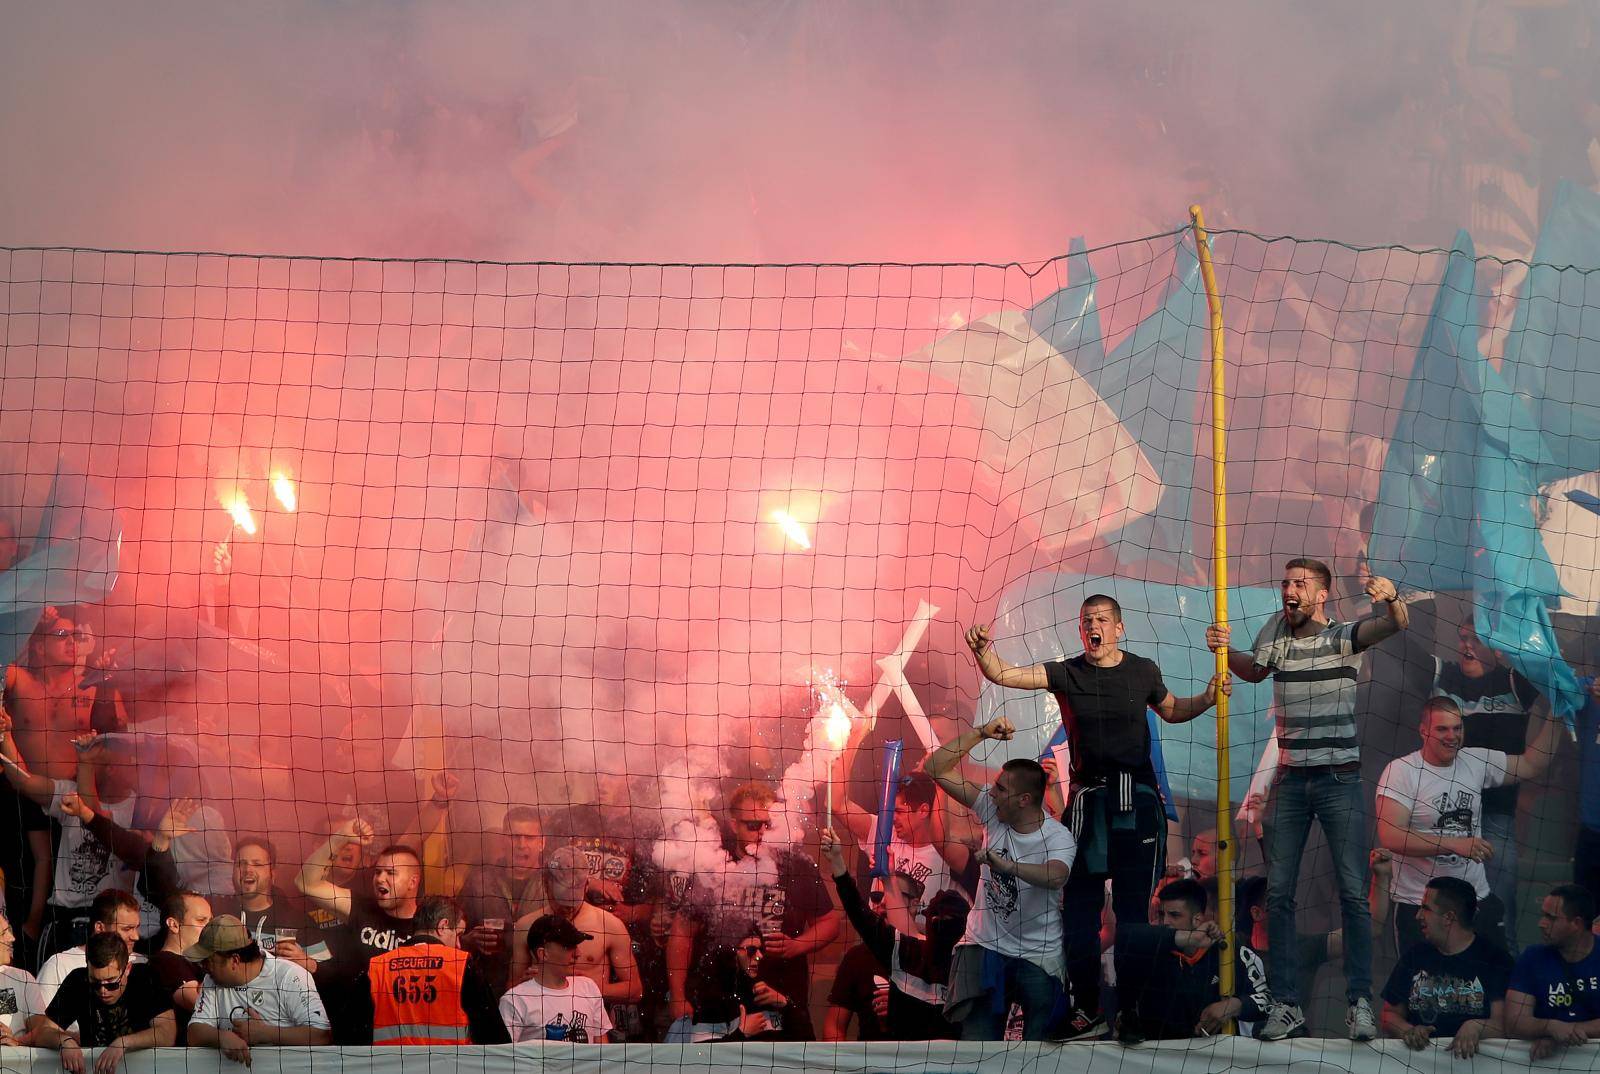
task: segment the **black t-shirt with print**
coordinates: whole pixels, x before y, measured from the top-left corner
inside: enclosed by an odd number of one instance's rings
[[[1414,945],[1400,957],[1383,990],[1383,1000],[1403,1009],[1404,1018],[1412,1024],[1432,1027],[1434,1037],[1454,1037],[1466,1020],[1488,1018],[1491,1004],[1505,997],[1513,963],[1509,954],[1479,935],[1469,947],[1454,955],[1445,955],[1425,941]]]
[[[1120,663],[1109,667],[1094,665],[1084,656],[1044,663],[1048,688],[1057,701],[1069,743],[1074,782],[1102,783],[1127,770],[1138,783],[1158,787],[1151,756],[1151,739],[1146,710],[1163,702],[1168,692],[1157,664],[1150,660],[1124,651]]]
[[[153,1020],[164,1012],[172,1009],[171,992],[162,988],[154,971],[148,963],[127,966],[128,982],[120,998],[113,1004],[102,1003],[90,983],[88,969],[79,967],[68,974],[46,1012],[53,1023],[65,1027],[77,1022],[82,1046],[86,1048],[105,1047],[119,1037],[149,1029]]]

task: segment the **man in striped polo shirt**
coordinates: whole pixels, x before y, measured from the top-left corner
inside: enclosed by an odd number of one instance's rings
[[[1352,624],[1330,620],[1325,610],[1332,579],[1328,565],[1312,558],[1290,559],[1281,584],[1282,608],[1260,631],[1252,651],[1230,651],[1229,664],[1233,674],[1253,683],[1273,676],[1279,761],[1267,837],[1270,988],[1284,1006],[1273,1015],[1300,1021],[1296,935],[1296,894],[1301,860],[1313,820],[1320,821],[1333,855],[1342,911],[1350,1038],[1371,1041],[1378,1031],[1371,1002],[1372,946],[1367,884],[1370,832],[1360,769],[1359,734],[1356,719],[1357,679],[1365,650],[1404,629],[1410,619],[1393,583],[1382,577],[1369,577],[1364,588],[1378,611]],[[1214,650],[1229,645],[1229,628],[1214,623],[1207,631],[1207,642]]]

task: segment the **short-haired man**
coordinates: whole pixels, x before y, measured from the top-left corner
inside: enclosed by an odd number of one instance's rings
[[[197,1003],[202,976],[195,964],[184,956],[184,952],[198,942],[201,933],[212,916],[210,905],[204,896],[192,891],[182,891],[169,897],[163,910],[164,924],[162,947],[151,956],[150,962],[159,986],[172,1002],[177,1023],[177,1037],[184,1040],[190,1017]]]
[[[233,849],[232,878],[234,893],[232,899],[215,899],[218,911],[237,917],[243,922],[261,947],[276,957],[289,960],[314,974],[331,956],[327,943],[309,915],[273,884],[278,857],[274,844],[263,836],[240,837]]]
[[[1046,1040],[1066,975],[1059,893],[1066,885],[1078,849],[1070,831],[1044,812],[1046,776],[1038,762],[1019,758],[1005,763],[991,788],[980,787],[961,775],[958,766],[981,740],[1009,741],[1016,729],[1003,717],[967,731],[930,754],[924,768],[951,797],[972,810],[985,829],[985,844],[974,856],[982,870],[978,898],[968,918],[966,934],[952,957],[944,1012],[952,1023],[960,1023],[963,1040],[1000,1040],[1011,1003],[1022,1006],[1024,1040]]]
[[[34,1029],[44,1021],[46,1005],[36,980],[31,973],[11,964],[16,944],[16,934],[9,920],[4,913],[0,911],[0,1046],[15,1047],[29,1046]]]
[[[948,831],[935,783],[925,772],[917,771],[900,780],[895,792],[891,829],[887,843],[888,860],[881,874],[901,873],[922,883],[926,901],[945,890],[959,890],[970,897],[969,884],[963,881],[970,868],[970,849]],[[869,726],[863,719],[852,722],[852,732],[836,763],[829,770],[834,786],[835,819],[875,856],[880,818],[854,802],[848,793],[849,775]]]
[[[353,975],[363,969],[373,956],[395,948],[412,934],[412,921],[419,903],[422,871],[419,852],[406,845],[389,845],[379,851],[373,863],[370,892],[359,892],[334,884],[328,877],[330,864],[349,845],[365,846],[373,842],[373,830],[367,822],[357,817],[339,826],[328,841],[311,853],[296,879],[297,889],[313,903],[346,922],[326,937],[334,960],[342,973]]]
[[[535,920],[528,929],[527,940],[533,975],[507,992],[500,1000],[499,1012],[513,1043],[532,1041],[564,1041],[574,1043],[606,1043],[612,1026],[597,984],[574,969],[577,949],[593,937],[579,930],[570,920],[550,913]]]
[[[1372,1003],[1372,935],[1367,886],[1369,839],[1366,801],[1362,786],[1357,708],[1357,681],[1365,651],[1407,627],[1410,613],[1390,580],[1372,575],[1365,582],[1366,595],[1383,610],[1350,624],[1331,621],[1325,610],[1333,578],[1325,562],[1303,557],[1288,561],[1281,584],[1282,610],[1265,623],[1251,651],[1228,651],[1231,673],[1253,684],[1273,677],[1280,770],[1272,795],[1272,823],[1267,832],[1269,927],[1269,967],[1273,994],[1296,1016],[1300,1015],[1296,933],[1296,894],[1302,857],[1314,820],[1321,824],[1333,853],[1343,927],[1348,1029],[1352,1040],[1366,1041],[1378,1035]],[[1215,651],[1230,645],[1231,629],[1214,623],[1206,629],[1207,644]]]
[[[517,805],[508,809],[502,822],[506,856],[504,863],[488,862],[473,867],[464,878],[458,897],[474,924],[462,939],[463,946],[478,955],[493,985],[500,990],[507,984],[516,933],[512,926],[526,916],[540,911],[546,900],[544,878],[541,870],[544,842],[541,816],[535,807]]]
[[[121,938],[135,965],[147,962],[144,955],[136,953],[134,949],[140,938],[141,909],[139,901],[129,892],[117,889],[106,889],[97,894],[90,906],[91,935],[114,934]],[[85,944],[60,951],[50,958],[39,971],[39,984],[46,1004],[50,1003],[69,974],[87,965]]]
[[[363,978],[356,983],[367,1006],[359,1022],[370,1026],[370,1043],[378,1045],[426,1045],[501,1044],[510,1041],[497,1009],[495,996],[467,952],[461,948],[460,939],[465,930],[465,914],[454,900],[441,897],[423,898],[412,923],[416,931],[402,946],[373,958]]]
[[[1107,881],[1111,886],[1113,912],[1119,922],[1144,922],[1154,883],[1164,873],[1167,821],[1153,759],[1148,710],[1153,709],[1166,723],[1186,723],[1214,705],[1220,683],[1213,681],[1201,695],[1178,699],[1168,690],[1156,663],[1120,648],[1125,631],[1120,603],[1108,595],[1095,594],[1082,601],[1078,625],[1083,652],[1077,657],[1027,666],[1011,666],[994,651],[986,626],[973,626],[965,637],[985,678],[1002,687],[1050,691],[1057,702],[1070,750],[1072,800],[1066,813],[1079,854],[1063,896],[1068,970],[1074,1005],[1058,1038],[1070,1040],[1090,1035],[1105,1024],[1099,1003],[1100,927]]]
[[[546,901],[539,910],[518,920],[514,927],[516,935],[525,935],[534,920],[548,913],[570,920],[578,930],[591,938],[578,947],[575,962],[576,970],[596,983],[608,1005],[637,1003],[643,996],[643,985],[627,928],[616,915],[587,901],[590,877],[580,851],[568,845],[552,853],[543,870]],[[510,981],[519,983],[530,970],[529,951],[525,948],[513,953],[510,968]]]
[[[1402,1039],[1411,1050],[1422,1050],[1433,1037],[1453,1037],[1452,1053],[1459,1058],[1469,1058],[1477,1052],[1479,1041],[1499,1035],[1504,1013],[1504,1001],[1512,964],[1509,954],[1473,930],[1478,898],[1473,884],[1454,876],[1439,876],[1428,881],[1416,919],[1423,939],[1403,951],[1384,989],[1383,1028],[1387,1035]]]
[[[754,919],[764,936],[763,979],[784,996],[806,996],[810,986],[809,956],[836,938],[843,922],[815,862],[797,848],[775,848],[767,842],[777,795],[766,783],[746,783],[731,794],[722,820],[725,857],[709,874],[696,876],[667,938],[667,960],[672,1013],[675,1019],[691,1014],[686,985],[691,965],[698,965],[707,950],[735,945]],[[806,1003],[795,1006],[792,1040],[810,1040],[815,1038]]]
[[[1470,620],[1458,626],[1459,659],[1453,662],[1436,661],[1432,696],[1448,698],[1457,705],[1464,721],[1463,747],[1497,750],[1512,758],[1524,754],[1549,723],[1560,723],[1532,684],[1504,662],[1500,653],[1482,642]],[[1518,920],[1516,900],[1519,850],[1516,834],[1517,785],[1488,788],[1483,794],[1481,822],[1483,836],[1496,850],[1485,865],[1489,887],[1502,905],[1508,951],[1514,958],[1520,950],[1515,925]]]
[[[71,972],[47,1008],[47,1020],[34,1031],[34,1046],[60,1051],[63,1068],[76,1074],[84,1074],[83,1047],[104,1049],[95,1062],[96,1074],[111,1074],[119,1067],[124,1052],[171,1046],[177,1038],[170,998],[164,996],[147,964],[131,964],[127,947],[117,935],[103,932],[91,938],[86,948],[86,965]],[[75,1034],[63,1028],[77,1025]]]
[[[1151,1039],[1179,1039],[1214,1035],[1233,1018],[1261,1021],[1274,1004],[1255,955],[1246,958],[1248,936],[1241,937],[1235,952],[1237,996],[1222,997],[1218,989],[1221,931],[1211,913],[1213,901],[1206,885],[1194,879],[1178,879],[1167,883],[1159,890],[1157,923],[1119,923],[1115,953],[1119,1006],[1117,1037],[1125,1044]]]
[[[1464,747],[1464,722],[1455,701],[1438,696],[1425,703],[1420,726],[1422,748],[1387,765],[1377,789],[1378,842],[1395,855],[1392,895],[1398,951],[1405,952],[1423,939],[1417,920],[1427,880],[1450,875],[1467,881],[1475,891],[1480,926],[1474,931],[1505,949],[1504,908],[1489,886],[1485,865],[1500,849],[1484,837],[1481,816],[1486,791],[1541,776],[1558,744],[1559,721],[1548,720],[1535,743],[1525,752],[1511,756],[1497,750]]]
[[[1544,944],[1527,947],[1514,965],[1508,986],[1505,1011],[1507,1036],[1532,1040],[1531,1058],[1547,1058],[1560,1048],[1600,1038],[1600,954],[1593,931],[1596,909],[1595,897],[1579,884],[1563,884],[1552,889],[1542,902],[1539,925]]]
[[[187,1036],[190,1046],[215,1047],[231,1060],[249,1065],[252,1045],[325,1045],[333,1042],[329,1019],[312,975],[294,962],[269,956],[261,949],[242,921],[230,915],[220,915],[209,921],[196,944],[185,952],[185,956],[202,964],[209,978],[203,983]]]

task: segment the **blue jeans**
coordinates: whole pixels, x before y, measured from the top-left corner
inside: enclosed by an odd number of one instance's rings
[[[1011,1003],[1020,1005],[1023,1017],[1023,1036],[1025,1040],[1046,1040],[1056,1018],[1058,1002],[1062,995],[1061,986],[1057,979],[1027,959],[987,952],[985,957],[1000,959],[1004,962],[1002,995],[1000,1003],[982,1002],[976,1003],[961,1024],[961,1039],[971,1041],[1000,1041],[1003,1037]]]
[[[1481,819],[1483,837],[1494,846],[1494,855],[1486,864],[1487,879],[1493,895],[1499,899],[1503,909],[1503,922],[1507,953],[1515,959],[1520,952],[1517,931],[1517,900],[1518,856],[1514,813],[1484,810]]]
[[[1282,768],[1272,796],[1271,823],[1267,832],[1269,957],[1269,982],[1275,998],[1294,1005],[1300,1002],[1296,918],[1296,892],[1302,858],[1314,819],[1320,821],[1332,854],[1342,914],[1347,999],[1371,998],[1372,938],[1368,900],[1369,830],[1360,770],[1336,771],[1326,768],[1302,769],[1290,766]]]

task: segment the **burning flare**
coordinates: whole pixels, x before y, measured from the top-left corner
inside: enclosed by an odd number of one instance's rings
[[[257,531],[257,525],[252,514],[247,497],[241,492],[235,492],[222,498],[221,504],[231,517],[235,526],[248,535],[255,535]]]
[[[285,474],[281,472],[273,475],[271,482],[273,492],[276,498],[285,511],[294,512],[297,508],[297,492],[294,482]]]
[[[842,750],[847,743],[853,722],[841,703],[835,701],[830,707],[825,717],[823,731],[829,746],[835,750]]]
[[[787,511],[780,509],[773,511],[770,516],[773,523],[793,542],[801,548],[809,550],[812,546],[811,542],[803,526]]]

